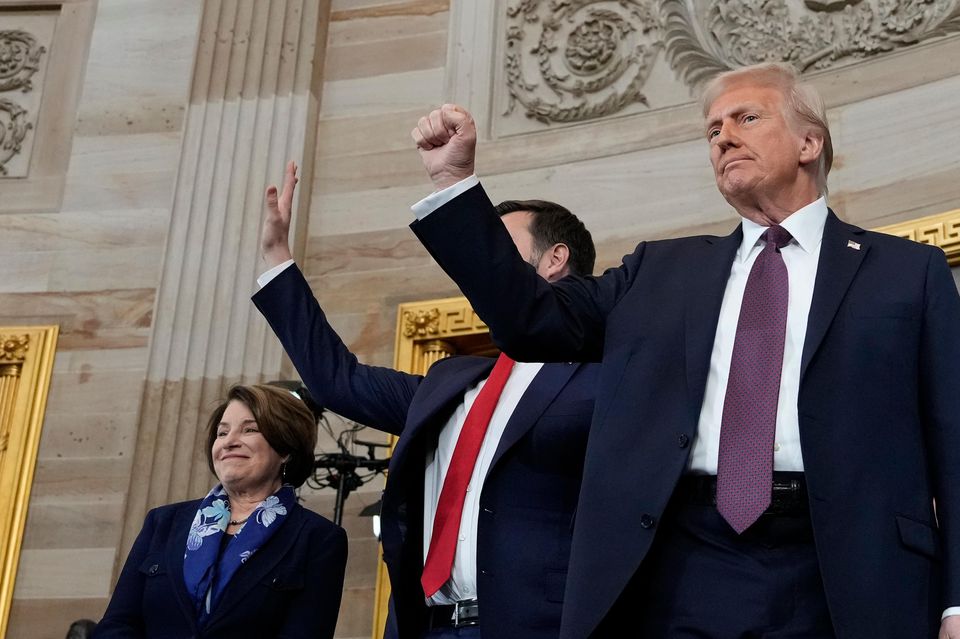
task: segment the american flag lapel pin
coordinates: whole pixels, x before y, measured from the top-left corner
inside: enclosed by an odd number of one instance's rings
[[[856,250],[860,250],[861,248],[861,244],[852,240],[848,240],[847,247]]]

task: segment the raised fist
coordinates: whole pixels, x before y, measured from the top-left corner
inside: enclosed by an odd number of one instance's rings
[[[417,127],[412,130],[411,135],[421,156],[424,165],[436,189],[441,190],[454,184],[474,173],[475,150],[477,137],[475,124],[471,115],[461,107],[451,104],[445,104],[440,108],[435,110],[418,121]]]

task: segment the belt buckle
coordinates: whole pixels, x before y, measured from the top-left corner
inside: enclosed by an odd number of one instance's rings
[[[480,624],[476,616],[468,617],[465,613],[465,617],[461,622],[461,609],[465,611],[467,607],[476,606],[477,604],[476,600],[468,600],[464,601],[458,601],[453,604],[454,607],[452,620],[454,628],[458,628],[476,625]]]

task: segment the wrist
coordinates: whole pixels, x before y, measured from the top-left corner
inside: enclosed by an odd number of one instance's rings
[[[445,171],[432,177],[433,184],[436,191],[441,191],[454,185],[475,174],[471,167],[462,171],[450,172]]]
[[[287,247],[277,248],[264,251],[263,256],[264,262],[268,269],[273,268],[293,259],[292,255]]]

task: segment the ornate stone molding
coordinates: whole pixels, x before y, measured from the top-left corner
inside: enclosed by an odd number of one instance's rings
[[[761,62],[774,61],[792,63],[802,71],[820,70],[908,47],[933,38],[960,32],[960,0],[806,0],[802,3],[785,0],[513,0],[507,4],[503,69],[508,102],[505,117],[516,113],[518,104],[526,117],[545,124],[579,122],[621,113],[632,105],[650,106],[648,81],[660,50],[679,79],[692,89],[720,71]]]
[[[0,30],[0,92],[8,92],[19,91],[26,94],[33,90],[32,77],[40,68],[40,58],[47,51],[32,34],[24,30]],[[26,136],[34,126],[28,110],[14,100],[0,97],[0,176],[8,176],[7,163],[15,156],[21,153]]]
[[[540,0],[522,0],[507,7],[505,73],[509,96],[507,116],[520,104],[526,116],[546,123],[579,121],[611,115],[634,103],[647,104],[647,99],[641,90],[650,73],[653,61],[661,47],[660,17],[652,0],[624,0],[617,2],[598,2],[591,0],[572,0],[544,2]]]
[[[960,3],[956,0],[806,0],[802,9],[784,0],[757,2],[753,0],[711,0],[707,2],[694,2],[690,0],[666,0],[661,3],[667,27],[666,55],[671,66],[688,85],[695,86],[722,70],[769,61],[790,62],[802,71],[826,69],[840,62],[866,58],[898,49],[935,37],[960,31]]]
[[[12,101],[5,98],[0,98],[0,176],[6,176],[8,172],[6,165],[13,157],[21,152],[23,143],[29,131],[33,128],[33,124],[29,120],[29,115],[27,110]]]
[[[31,78],[39,70],[41,57],[46,51],[46,47],[42,46],[34,36],[25,30],[0,30],[0,92],[20,90],[25,93],[33,89]]]

